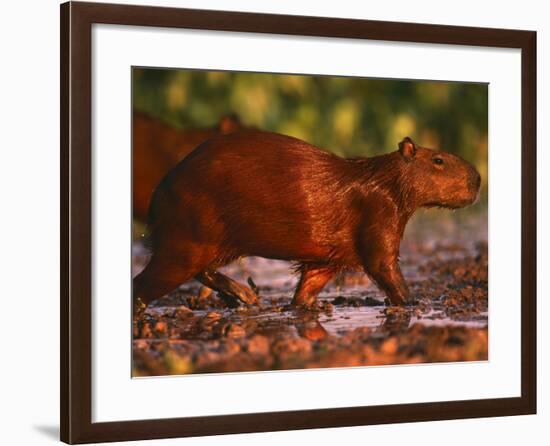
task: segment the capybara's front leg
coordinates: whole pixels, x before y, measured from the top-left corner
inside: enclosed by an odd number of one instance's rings
[[[360,253],[361,258],[365,272],[373,279],[382,292],[383,291],[392,305],[405,305],[409,298],[409,291],[398,263],[400,239],[398,236],[389,237],[382,232],[371,231],[364,234],[364,237],[359,241]],[[391,218],[388,219],[386,228],[392,224]],[[395,229],[395,234],[399,233],[399,229]]]
[[[364,267],[366,272],[376,283],[379,287],[386,295],[392,305],[405,305],[409,299],[409,290],[399,266],[397,259],[387,262],[380,261],[378,262],[367,262]]]
[[[292,301],[292,305],[302,307],[312,307],[316,302],[318,294],[335,274],[335,270],[333,268],[322,266],[317,266],[303,265],[301,268],[301,276],[294,296]]]
[[[213,289],[218,292],[240,300],[249,305],[258,305],[258,297],[254,291],[248,287],[239,283],[232,279],[216,271],[210,270],[206,270],[196,276],[196,279],[206,286]]]

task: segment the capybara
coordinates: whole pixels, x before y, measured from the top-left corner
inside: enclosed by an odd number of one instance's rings
[[[455,155],[418,146],[408,137],[403,139],[395,152],[369,158],[342,159],[296,138],[260,131],[245,131],[215,137],[203,143],[174,168],[161,182],[155,191],[149,213],[151,260],[142,273],[133,280],[136,308],[166,294],[193,277],[209,287],[250,304],[256,302],[257,296],[251,289],[217,272],[217,268],[243,256],[258,256],[295,262],[301,275],[293,300],[293,305],[309,307],[315,304],[318,293],[340,269],[363,269],[386,295],[392,305],[403,305],[409,301],[409,292],[398,263],[400,243],[406,224],[417,208],[425,207],[459,208],[474,203],[480,191],[480,175],[472,165]]]
[[[151,196],[155,188],[160,181],[173,167],[202,142],[218,134],[227,134],[243,128],[239,119],[233,115],[223,116],[216,127],[200,129],[179,129],[165,123],[142,112],[133,111],[133,130],[133,217],[142,221],[146,221]]]

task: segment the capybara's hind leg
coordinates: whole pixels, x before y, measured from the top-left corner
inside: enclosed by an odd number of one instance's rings
[[[293,306],[310,307],[315,304],[319,293],[329,281],[335,275],[336,271],[332,268],[325,266],[302,265],[301,270],[301,275],[292,303]]]
[[[249,305],[254,305],[258,304],[258,297],[254,291],[245,285],[239,283],[223,274],[211,269],[208,269],[195,276],[197,280],[206,286],[213,289],[221,294],[235,298]]]
[[[197,264],[187,259],[179,257],[163,256],[153,254],[152,258],[145,268],[133,281],[133,291],[134,307],[140,303],[147,305],[152,301],[165,295],[177,288],[180,285],[192,279],[200,270],[204,268],[204,264]]]

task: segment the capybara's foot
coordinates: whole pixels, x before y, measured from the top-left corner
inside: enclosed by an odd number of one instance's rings
[[[295,296],[291,302],[291,306],[293,309],[314,310],[318,309],[317,300],[316,298],[312,299],[297,299]]]
[[[208,287],[213,289],[219,293],[224,297],[234,298],[248,305],[259,305],[259,300],[258,296],[253,290],[246,286],[241,284],[230,278],[216,271],[204,271],[196,276],[196,279]]]
[[[385,305],[388,306],[411,307],[417,305],[419,301],[415,298],[411,296],[408,296],[403,298],[398,296],[394,296],[393,298],[386,298],[384,301]]]
[[[407,305],[407,301],[405,299],[399,298],[388,298],[388,297],[384,299],[384,304],[388,307],[396,306],[399,307],[403,307]]]
[[[259,305],[259,300],[258,295],[251,289],[245,286],[238,284],[240,286],[236,289],[226,290],[223,291],[224,294],[229,295],[235,298],[248,305]]]

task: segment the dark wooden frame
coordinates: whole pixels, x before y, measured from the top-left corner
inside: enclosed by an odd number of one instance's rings
[[[61,440],[68,443],[100,442],[313,428],[528,414],[536,413],[536,32],[527,31],[310,17],[180,9],[172,8],[69,2],[61,6]],[[91,170],[91,72],[91,27],[93,23],[183,28],[393,41],[450,44],[521,49],[522,71],[522,200],[521,397],[507,398],[278,412],[268,413],[96,423],[91,422],[92,397],[91,324],[91,245],[92,241]]]

